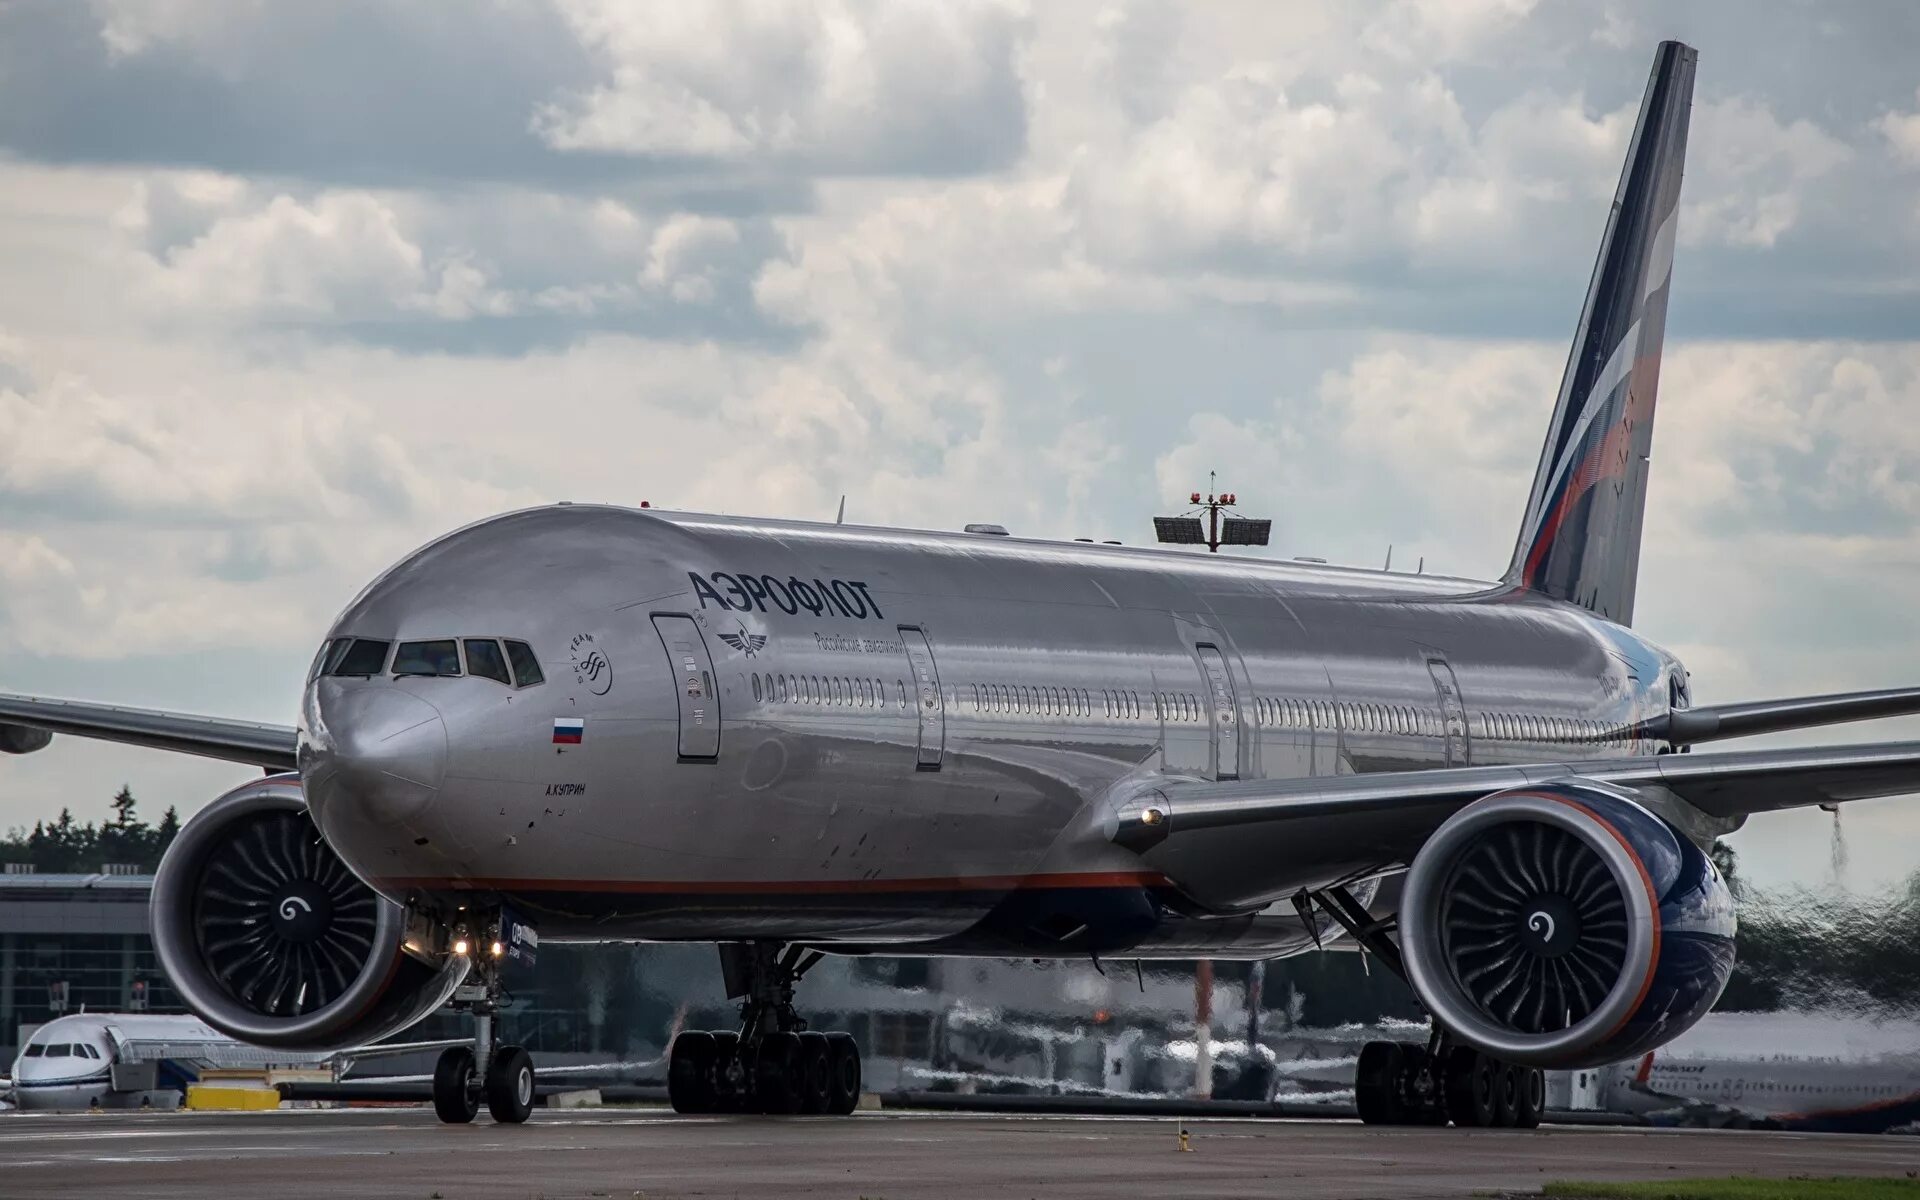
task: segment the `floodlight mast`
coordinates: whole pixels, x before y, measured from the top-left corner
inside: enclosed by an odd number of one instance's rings
[[[1222,512],[1231,513],[1238,500],[1235,493],[1210,491],[1203,496],[1198,490],[1190,494],[1189,503],[1194,506],[1186,514],[1153,518],[1158,542],[1169,544],[1205,545],[1210,553],[1217,553],[1221,545],[1268,545],[1272,520],[1246,518],[1230,514],[1222,521]],[[1216,475],[1209,472],[1209,487],[1213,489]],[[1204,526],[1199,516],[1202,511],[1207,515]]]

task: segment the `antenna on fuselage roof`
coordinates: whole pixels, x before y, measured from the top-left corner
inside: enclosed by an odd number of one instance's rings
[[[1390,572],[1393,552],[1393,546],[1391,543],[1387,549],[1385,563],[1383,567],[1383,572]]]
[[[1153,518],[1157,541],[1164,544],[1203,545],[1216,554],[1221,546],[1264,546],[1270,543],[1271,519],[1256,519],[1230,515],[1223,520],[1221,514],[1230,511],[1237,503],[1237,496],[1229,492],[1216,493],[1210,490],[1203,499],[1199,491],[1192,492],[1188,502],[1194,506],[1182,515]],[[1214,472],[1209,472],[1210,489],[1215,478]],[[1198,514],[1205,512],[1207,520],[1203,522]]]
[[[835,524],[840,525],[844,524],[847,497],[844,493],[840,499],[838,510],[836,517]]]

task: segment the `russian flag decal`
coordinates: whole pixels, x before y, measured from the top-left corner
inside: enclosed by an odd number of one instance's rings
[[[559,718],[553,719],[552,743],[556,744],[577,745],[583,743],[584,733],[584,718]]]

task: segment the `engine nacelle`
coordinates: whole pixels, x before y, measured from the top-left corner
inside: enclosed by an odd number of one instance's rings
[[[11,724],[0,724],[0,752],[11,754],[25,754],[39,751],[49,745],[53,736],[51,732],[27,726]]]
[[[243,1041],[272,1047],[327,1051],[365,1045],[412,1025],[446,1002],[468,971],[468,959],[451,955],[435,966],[404,949],[405,911],[358,880],[325,843],[310,820],[298,778],[286,774],[248,783],[220,797],[185,825],[158,867],[151,900],[151,927],[158,960],[183,1001],[208,1024]]]
[[[1400,944],[1409,980],[1427,1010],[1456,1038],[1497,1058],[1541,1068],[1581,1068],[1622,1061],[1666,1043],[1693,1025],[1718,999],[1733,968],[1735,919],[1731,893],[1711,861],[1698,847],[1617,787],[1570,779],[1491,795],[1454,814],[1421,848],[1407,875],[1400,911]]]

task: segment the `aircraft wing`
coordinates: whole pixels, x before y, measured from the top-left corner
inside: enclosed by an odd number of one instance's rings
[[[1256,908],[1290,896],[1297,888],[1345,870],[1356,877],[1404,867],[1428,836],[1452,813],[1483,796],[1558,779],[1583,778],[1635,789],[1659,806],[1677,799],[1707,819],[1737,820],[1753,813],[1920,792],[1920,741],[1751,751],[1675,754],[1592,761],[1441,769],[1285,780],[1167,781],[1129,795],[1109,820],[1110,839],[1139,853],[1149,867],[1175,881],[1209,908]]]
[[[80,736],[190,754],[258,766],[271,771],[295,770],[296,730],[291,727],[221,719],[181,713],[0,693],[0,746],[19,753],[40,749],[52,734]]]
[[[1713,740],[1786,731],[1836,723],[1908,715],[1920,712],[1920,688],[1899,688],[1679,709],[1647,724],[1645,736],[1686,746]]]

